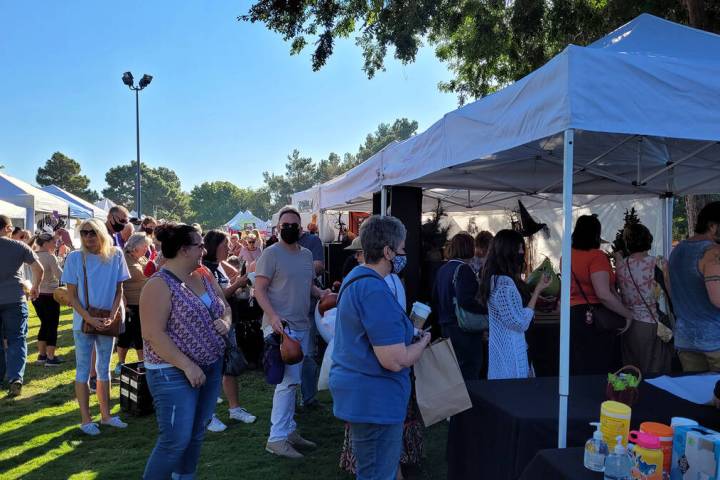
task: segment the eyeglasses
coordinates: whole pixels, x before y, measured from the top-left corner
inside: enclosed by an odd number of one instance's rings
[[[80,233],[81,237],[97,237],[97,232],[94,230],[80,230]]]
[[[203,243],[191,243],[193,244],[189,244],[188,247],[200,247],[201,249],[205,249],[205,244]]]
[[[282,223],[281,226],[282,229],[298,229],[300,225],[298,224],[300,223]]]

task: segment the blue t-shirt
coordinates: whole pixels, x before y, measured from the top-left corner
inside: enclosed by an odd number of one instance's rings
[[[335,416],[343,420],[356,423],[393,424],[401,423],[405,420],[411,387],[408,367],[399,372],[393,372],[382,367],[373,350],[373,346],[387,346],[402,343],[411,344],[414,330],[411,322],[382,277],[368,267],[358,265],[344,280],[344,284],[361,275],[371,275],[376,278],[363,278],[350,285],[342,293],[338,310],[329,384],[333,399]]]
[[[88,282],[90,286],[88,296],[90,304],[95,308],[106,309],[111,309],[119,283],[131,278],[123,253],[120,249],[114,248],[112,257],[104,263],[98,255],[86,254],[86,265]],[[66,258],[61,279],[63,283],[71,284],[76,286],[80,302],[85,309],[85,284],[83,274],[83,252],[78,250],[70,253]],[[82,319],[78,313],[74,311],[73,318],[73,330],[82,330]]]
[[[311,234],[305,231],[301,236],[298,241],[299,245],[311,251],[313,257],[313,261],[324,262],[324,253],[323,246],[322,242],[318,236]]]

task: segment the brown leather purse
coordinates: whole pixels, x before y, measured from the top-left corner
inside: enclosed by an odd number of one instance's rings
[[[118,308],[117,313],[110,324],[107,329],[99,330],[83,320],[82,325],[82,332],[89,335],[99,335],[116,337],[123,333],[125,328],[124,321],[122,314],[122,308]],[[93,317],[98,318],[110,318],[111,310],[96,308],[90,306],[89,299],[89,285],[87,277],[86,260],[85,252],[82,254],[83,262],[84,294],[86,311]]]

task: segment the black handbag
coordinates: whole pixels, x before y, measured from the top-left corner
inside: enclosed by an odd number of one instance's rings
[[[237,377],[244,371],[247,369],[248,363],[243,353],[237,345],[228,339],[228,336],[223,336],[226,346],[224,355],[223,368],[223,374],[229,376]]]
[[[616,332],[624,328],[626,324],[625,319],[620,315],[610,310],[602,305],[594,305],[590,303],[576,275],[572,272],[573,277],[579,289],[582,296],[586,303],[586,316],[585,323],[589,325],[594,325],[597,330],[603,332]]]

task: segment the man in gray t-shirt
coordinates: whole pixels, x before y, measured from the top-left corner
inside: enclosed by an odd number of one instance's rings
[[[313,284],[314,273],[312,253],[298,244],[300,233],[300,215],[296,210],[287,207],[280,211],[279,221],[280,241],[265,250],[258,260],[256,268],[255,295],[264,312],[263,323],[265,332],[270,328],[277,333],[283,332],[282,321],[287,322],[291,336],[300,342],[304,354],[308,354],[309,326],[308,312],[310,307],[311,296],[319,297],[326,293]],[[294,419],[297,386],[301,383],[302,362],[294,365],[286,365],[283,379],[274,391],[270,433],[265,450],[273,454],[289,458],[303,458],[296,448],[315,448],[315,444],[301,437],[297,431]]]
[[[21,392],[23,379],[27,356],[27,346],[26,342],[28,317],[28,309],[23,288],[23,276],[21,270],[24,264],[30,265],[32,272],[32,287],[29,294],[34,301],[38,296],[38,288],[43,276],[43,269],[31,248],[25,243],[11,239],[13,227],[9,218],[4,215],[0,215],[0,278],[0,382],[7,378],[9,389],[8,396],[13,397],[18,396]],[[3,346],[2,338],[7,339],[7,349]]]

